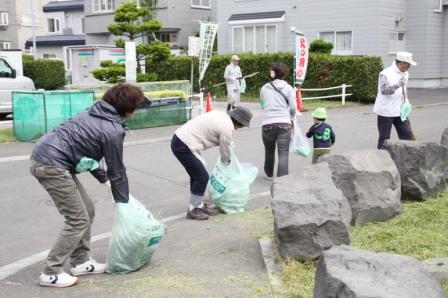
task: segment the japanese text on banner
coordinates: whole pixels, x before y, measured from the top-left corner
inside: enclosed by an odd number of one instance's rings
[[[300,34],[296,34],[295,41],[295,83],[300,85],[304,82],[307,69],[309,52],[308,51],[308,44],[307,40],[305,36]]]

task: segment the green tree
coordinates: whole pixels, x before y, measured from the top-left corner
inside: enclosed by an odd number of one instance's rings
[[[157,5],[157,0],[141,0],[140,7],[137,6],[135,1],[127,2],[122,3],[115,11],[114,23],[108,25],[108,31],[117,36],[121,36],[115,41],[115,45],[124,49],[126,40],[134,41],[137,38],[147,36],[150,44],[138,44],[136,47],[137,75],[140,81],[157,78],[156,74],[139,75],[141,74],[140,62],[146,58],[150,61],[156,62],[164,60],[168,58],[170,54],[170,48],[169,44],[160,42],[156,40],[154,32],[158,30],[162,27],[162,23],[155,18],[155,9]],[[123,71],[125,71],[125,67],[115,64],[107,63],[102,65],[102,68],[95,69],[93,72],[95,78],[112,83],[122,81],[124,77]]]
[[[133,41],[137,38],[151,33],[162,28],[162,23],[158,20],[153,18],[153,12],[149,8],[144,6],[140,7],[137,6],[135,1],[122,3],[115,11],[114,19],[115,23],[110,24],[106,27],[111,33],[117,36],[124,36]]]
[[[157,1],[151,0],[143,0],[140,7],[137,6],[135,1],[127,2],[122,3],[115,11],[114,19],[115,23],[107,25],[108,30],[116,36],[121,36],[126,38],[131,41],[133,41],[137,38],[145,36],[148,36],[150,41],[155,39],[154,32],[162,28],[162,23],[158,20],[153,18],[155,17],[154,9],[157,4]],[[137,71],[141,73],[140,65],[140,61],[144,60],[145,58],[151,50],[151,44],[139,44],[136,49]],[[124,48],[125,42],[124,38],[120,38],[115,41],[116,46]],[[164,46],[169,49],[169,45]],[[157,48],[161,47],[157,44]]]

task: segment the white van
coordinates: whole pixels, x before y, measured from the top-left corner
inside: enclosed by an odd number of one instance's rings
[[[30,78],[23,76],[18,76],[16,69],[14,69],[8,61],[6,57],[0,56],[0,120],[5,118],[12,113],[12,99],[11,95],[12,91],[17,90],[24,91],[31,91],[36,89],[33,82]]]

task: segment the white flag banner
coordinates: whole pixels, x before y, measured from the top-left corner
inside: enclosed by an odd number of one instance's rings
[[[305,36],[301,34],[296,34],[295,39],[295,61],[294,59],[295,69],[294,73],[295,75],[295,83],[300,85],[304,82],[307,69],[309,53],[309,47],[308,42]]]
[[[203,78],[205,73],[208,66],[210,62],[213,48],[214,40],[215,39],[218,27],[218,24],[209,22],[201,22],[200,28],[199,51],[199,83]]]

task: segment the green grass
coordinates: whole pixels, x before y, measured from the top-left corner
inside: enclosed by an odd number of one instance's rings
[[[0,129],[0,143],[5,143],[14,142],[16,141],[16,137],[15,139],[13,132],[11,128],[8,128],[4,129]]]
[[[445,236],[448,229],[448,190],[433,199],[430,199],[424,202],[406,202],[402,204],[402,213],[398,216],[386,222],[376,223],[372,223],[359,227],[352,227],[351,232],[351,245],[355,247],[377,252],[385,252],[412,256],[420,260],[424,260],[429,258],[444,257],[448,256],[448,237]],[[296,297],[305,298],[312,297],[314,285],[314,278],[316,267],[316,262],[306,262],[304,263],[293,260],[285,260],[283,266],[284,273],[283,278],[284,284],[282,291],[286,297]],[[444,282],[442,287],[448,295],[448,282]]]

